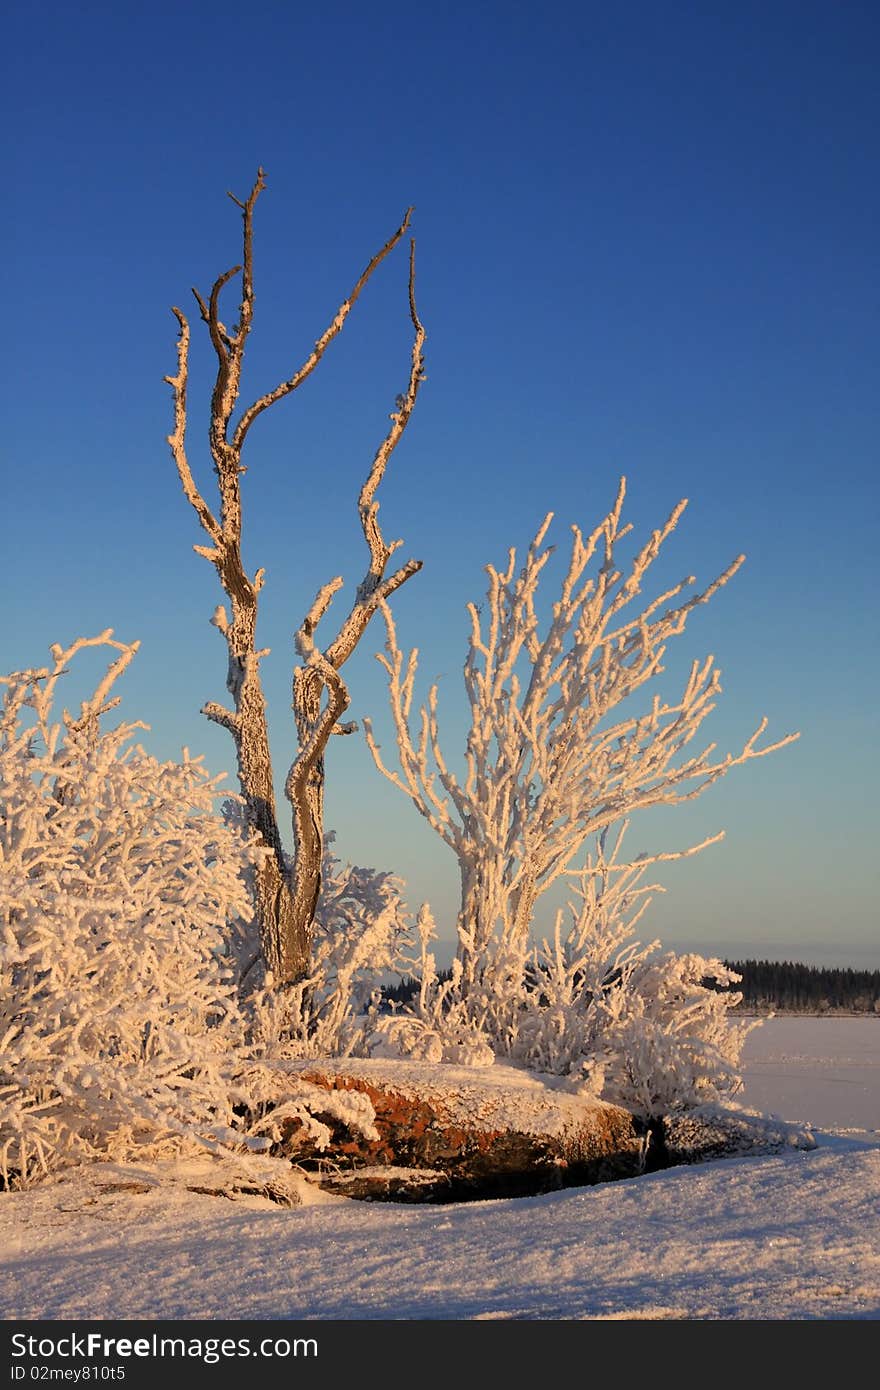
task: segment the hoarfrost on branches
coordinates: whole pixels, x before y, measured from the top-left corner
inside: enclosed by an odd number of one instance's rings
[[[487,614],[470,604],[471,628],[464,677],[471,710],[463,783],[450,768],[440,747],[437,686],[431,688],[414,736],[410,718],[418,656],[415,649],[405,661],[388,605],[383,608],[387,632],[386,653],[378,656],[386,671],[401,771],[386,767],[369,721],[364,721],[368,744],[378,769],[405,793],[458,858],[462,887],[457,936],[466,985],[478,979],[490,954],[526,941],[537,899],[561,876],[589,837],[640,809],[694,799],[734,767],[786,746],[796,735],[759,747],[767,723],[764,719],[739,753],[716,759],[714,743],[692,756],[687,750],[722,689],[713,656],[693,663],[680,698],[670,703],[655,695],[644,714],[612,717],[618,706],[662,672],[667,639],[681,633],[693,608],[707,602],[735,573],[745,557],[740,556],[704,590],[679,603],[681,592],[695,582],[690,576],[659,595],[632,617],[623,612],[641,592],[644,577],[685,509],[682,501],[636,554],[627,573],[616,567],[615,548],[632,528],[620,525],[626,483],[622,479],[613,511],[586,537],[575,526],[569,566],[543,637],[535,604],[540,576],[553,550],[543,546],[552,514],[542,524],[518,573],[513,548],[505,572],[488,565]],[[589,578],[588,565],[601,555],[598,573]]]
[[[414,742],[409,723],[417,656],[404,663],[387,603],[385,655],[401,771],[388,771],[367,725],[372,756],[458,855],[462,886],[457,955],[448,979],[439,974],[431,945],[436,929],[426,904],[413,927],[397,876],[341,863],[325,836],[307,974],[278,981],[267,967],[264,926],[253,906],[268,849],[241,797],[214,808],[225,788],[193,757],[161,764],[135,743],[136,723],[101,732],[100,718],[119,702],[109,691],[137,650],[103,635],[52,648],[53,666],[6,676],[0,719],[0,1099],[0,1176],[7,1185],[78,1157],[160,1157],[196,1147],[254,1163],[297,1130],[320,1147],[331,1143],[331,1120],[375,1136],[373,1108],[366,1096],[328,1092],[300,1079],[292,1062],[312,1057],[389,1056],[481,1067],[500,1057],[649,1115],[720,1099],[739,1089],[738,1060],[747,1027],[728,1021],[736,977],[718,961],[659,953],[659,942],[642,945],[634,934],[656,885],[642,882],[650,864],[697,853],[720,835],[682,852],[620,860],[628,812],[694,798],[733,767],[790,742],[758,747],[765,720],[736,757],[686,753],[721,688],[711,657],[694,665],[678,702],[654,700],[645,715],[608,716],[661,670],[666,639],[737,570],[738,560],[702,593],[676,605],[684,580],[632,617],[619,617],[681,514],[681,505],[636,556],[626,580],[614,566],[624,485],[613,509],[586,541],[575,528],[571,560],[547,632],[540,638],[535,599],[548,518],[517,576],[513,551],[504,574],[491,568],[487,625],[475,607],[465,676],[473,713],[463,783],[448,769],[439,744],[436,688],[431,690]],[[78,651],[104,645],[119,653],[78,715],[52,715],[57,682]],[[536,900],[562,874],[575,879],[568,923],[560,912],[551,937],[533,945],[529,933]],[[416,979],[412,998],[389,1009],[380,982],[408,970]],[[605,556],[595,579],[584,574],[601,541]],[[569,866],[586,843],[591,847],[581,870]]]
[[[458,858],[461,891],[454,976],[440,988],[428,953],[412,1020],[383,1025],[385,1036],[401,1048],[430,1046],[439,1056],[460,1035],[464,1020],[494,1050],[526,1065],[574,1077],[648,1114],[671,1102],[692,1104],[737,1089],[736,1062],[744,1035],[725,1018],[736,996],[703,985],[712,976],[723,986],[735,982],[721,964],[694,956],[654,958],[658,946],[629,941],[650,889],[636,886],[647,864],[684,855],[663,855],[626,865],[606,856],[606,836],[636,811],[695,799],[733,768],[788,745],[796,733],[764,746],[765,718],[738,752],[719,757],[713,743],[692,754],[691,746],[722,688],[713,657],[694,661],[679,697],[668,701],[655,694],[641,714],[619,708],[662,672],[668,640],[684,631],[689,615],[729,581],[744,561],[741,555],[703,590],[682,598],[695,579],[689,576],[634,610],[648,571],[686,508],[683,500],[624,567],[614,553],[632,528],[621,521],[626,482],[622,479],[612,511],[586,536],[575,526],[568,567],[543,632],[537,605],[539,580],[553,550],[544,543],[553,514],[544,519],[518,571],[513,548],[503,571],[490,565],[485,611],[469,604],[471,629],[463,676],[471,710],[463,781],[451,770],[440,744],[436,684],[414,722],[411,715],[419,653],[403,654],[390,610],[384,605],[387,639],[384,655],[399,767],[387,766],[368,720],[366,738],[377,768],[406,795]],[[553,939],[533,948],[530,935],[536,903],[589,843],[595,847],[582,872],[567,934],[558,918]],[[722,839],[718,834],[686,854]]]

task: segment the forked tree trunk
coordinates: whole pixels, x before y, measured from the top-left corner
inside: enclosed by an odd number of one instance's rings
[[[217,373],[211,399],[209,441],[219,487],[220,507],[216,517],[196,487],[185,449],[190,324],[180,309],[173,309],[180,327],[177,376],[165,378],[175,391],[175,429],[169,441],[184,491],[210,543],[193,547],[213,564],[231,605],[231,618],[222,604],[211,619],[228,644],[227,688],[233,701],[231,709],[212,703],[204,705],[205,716],[229,730],[236,746],[240,786],[248,825],[268,851],[255,874],[255,909],[264,961],[277,987],[296,983],[309,973],[314,918],[320,892],[323,843],[324,753],[331,734],[351,731],[337,722],[350,701],[338,668],[348,659],[377,608],[422,566],[413,559],[386,576],[387,561],[400,542],[385,543],[379,528],[375,495],[390,457],[409,421],[424,374],[422,351],[425,335],[414,305],[414,247],[410,248],[409,305],[414,331],[409,382],[391,417],[392,425],[378,449],[359,497],[359,514],[371,561],[348,616],[324,652],[317,647],[313,633],[342,582],[339,578],[323,586],[296,634],[296,649],[305,664],[294,672],[293,703],[299,746],[286,778],[285,791],[292,808],[293,860],[286,858],[278,825],[260,661],[268,652],[256,648],[257,607],[264,571],[248,576],[241,557],[242,515],[240,484],[242,452],[250,427],[262,412],[299,387],[317,366],[330,342],[339,334],[366,281],[406,232],[412,211],[371,261],[298,371],[248,406],[233,427],[231,421],[238,398],[244,352],[254,307],[252,248],[254,206],[265,184],[262,168],[246,202],[233,198],[243,215],[243,262],[216,279],[207,302],[194,291],[217,358]],[[218,315],[221,290],[240,271],[242,292],[238,323],[228,330]]]

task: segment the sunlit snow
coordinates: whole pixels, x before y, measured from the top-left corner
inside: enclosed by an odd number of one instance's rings
[[[159,1169],[126,1168],[126,1180],[148,1191],[109,1191],[113,1173],[94,1165],[79,1178],[0,1198],[0,1315],[7,1318],[582,1319],[600,1318],[809,1319],[880,1318],[880,1019],[776,1019],[751,1036],[746,1060],[747,1100],[759,1094],[788,1118],[823,1119],[826,1085],[841,1095],[837,1124],[850,1132],[818,1131],[815,1151],[717,1162],[531,1198],[442,1206],[377,1205],[324,1197],[319,1204],[284,1210],[259,1197],[234,1202],[188,1192],[182,1181],[158,1183]]]

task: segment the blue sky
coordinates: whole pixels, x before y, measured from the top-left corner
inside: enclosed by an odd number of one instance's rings
[[[49,643],[110,626],[143,646],[125,681],[124,713],[152,724],[148,747],[168,758],[185,743],[217,769],[235,767],[227,737],[198,714],[204,700],[224,698],[224,648],[208,619],[220,595],[212,569],[190,549],[199,538],[167,450],[175,329],[169,308],[238,259],[239,220],[224,191],[246,194],[259,163],[269,172],[256,229],[256,311],[244,395],[257,396],[297,366],[372,253],[415,203],[419,305],[427,330],[428,382],[381,492],[383,524],[426,564],[395,603],[402,642],[420,646],[425,677],[439,677],[450,759],[463,744],[464,604],[483,592],[483,566],[527,541],[547,509],[556,512],[555,540],[600,518],[626,473],[629,517],[643,536],[685,495],[692,499],[660,575],[711,577],[742,550],[748,565],[679,639],[678,667],[711,650],[723,669],[725,694],[706,731],[724,748],[739,745],[764,713],[773,732],[803,731],[798,745],[731,775],[697,802],[634,826],[633,849],[671,848],[726,828],[725,844],[670,870],[646,930],[707,953],[787,955],[880,967],[876,908],[878,399],[879,13],[872,3],[453,4],[442,7],[159,2],[149,6],[12,4],[5,27],[4,121],[6,394],[3,469],[6,600],[0,611],[3,670],[43,662]],[[364,570],[356,493],[407,371],[406,257],[398,252],[370,283],[344,334],[304,389],[253,427],[246,487],[246,563],[267,568],[262,630],[278,777],[293,755],[288,709],[292,634],[317,587],[338,572],[353,586]],[[377,776],[359,739],[334,740],[328,766],[328,816],[344,856],[403,873],[414,903],[428,896],[448,938],[457,898],[456,862],[403,798]],[[348,667],[353,718],[369,713],[390,748],[374,628]],[[192,462],[209,488],[203,453],[210,354],[199,342],[191,395]]]

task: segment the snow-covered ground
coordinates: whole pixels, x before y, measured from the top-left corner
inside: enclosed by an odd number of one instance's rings
[[[636,1319],[783,1319],[880,1318],[880,1133],[876,1131],[880,1056],[880,1020],[797,1019],[777,1019],[752,1035],[748,1048],[747,1101],[790,1117],[827,1123],[829,1098],[840,1092],[832,1123],[851,1132],[818,1131],[816,1150],[679,1168],[622,1182],[528,1198],[442,1207],[364,1204],[335,1198],[288,1211],[256,1197],[237,1203],[188,1192],[181,1182],[156,1183],[156,1173],[127,1169],[128,1178],[149,1191],[112,1191],[102,1171],[0,1198],[0,1311],[3,1318]]]

